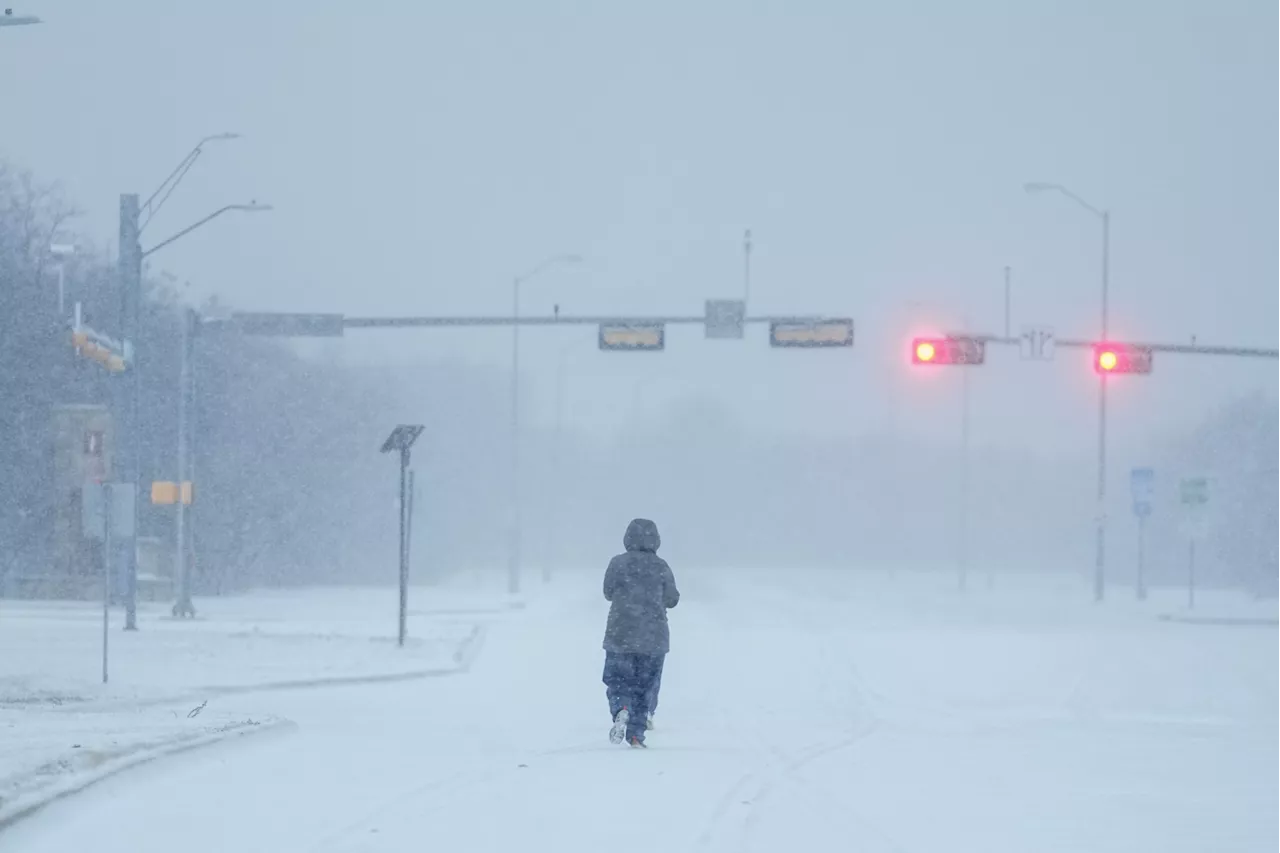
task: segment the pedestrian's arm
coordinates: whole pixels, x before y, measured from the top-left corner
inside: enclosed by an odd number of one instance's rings
[[[606,600],[612,602],[616,583],[616,560],[611,560],[606,570],[603,583],[603,595]]]
[[[669,566],[664,564],[664,604],[667,609],[676,607],[680,599],[680,594],[672,571]]]

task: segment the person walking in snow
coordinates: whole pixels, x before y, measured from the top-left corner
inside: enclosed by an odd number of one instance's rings
[[[656,523],[647,519],[635,519],[628,526],[623,541],[625,552],[610,560],[603,582],[604,597],[611,604],[604,639],[605,662],[603,676],[613,724],[609,741],[643,748],[652,697],[656,699],[656,688],[670,644],[667,610],[676,606],[680,597],[672,570],[657,554],[661,542]]]

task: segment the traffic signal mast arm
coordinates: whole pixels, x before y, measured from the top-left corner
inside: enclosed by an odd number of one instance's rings
[[[1130,342],[1104,342],[1082,339],[1064,339],[1058,338],[1055,345],[1061,347],[1089,349],[1106,344],[1113,346],[1136,350],[1188,354],[1267,358],[1280,358],[1280,348],[1268,348],[1232,346],[1209,346],[1193,344],[1181,344]],[[1020,338],[997,335],[971,334],[950,334],[945,337],[955,340],[964,338],[990,344],[1019,346]]]

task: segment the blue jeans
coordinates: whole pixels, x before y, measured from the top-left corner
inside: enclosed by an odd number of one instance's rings
[[[652,716],[656,711],[665,657],[664,655],[659,662],[657,671],[657,675],[647,696],[647,707],[649,716]]]
[[[626,735],[628,740],[634,738],[644,741],[646,720],[651,711],[649,702],[652,696],[655,701],[664,659],[664,655],[648,655],[606,652],[604,670],[602,679],[606,686],[611,718],[615,718],[621,709],[626,708],[630,714]]]

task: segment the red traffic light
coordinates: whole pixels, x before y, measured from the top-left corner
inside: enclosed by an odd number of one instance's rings
[[[985,360],[985,342],[979,338],[957,337],[945,337],[941,338],[913,338],[911,353],[913,364],[928,365],[949,365],[982,364]]]
[[[1101,375],[1112,373],[1129,373],[1148,374],[1152,371],[1153,352],[1148,348],[1126,344],[1110,343],[1100,343],[1093,346],[1093,359],[1095,372]]]

